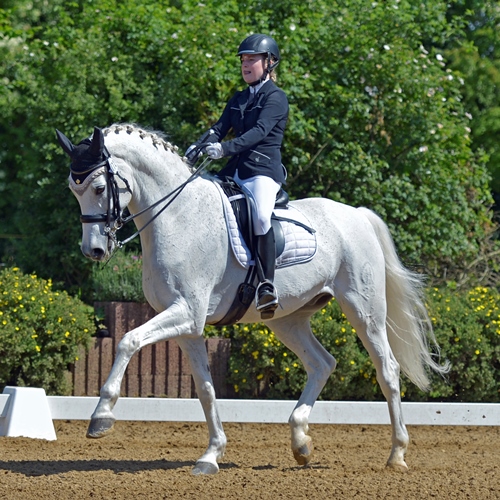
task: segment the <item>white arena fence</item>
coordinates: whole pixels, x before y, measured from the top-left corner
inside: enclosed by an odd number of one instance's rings
[[[52,420],[89,420],[98,402],[98,397],[46,396],[45,391],[39,388],[6,387],[0,397],[0,436],[20,436],[53,440],[57,439]],[[476,426],[500,426],[500,403],[420,403],[402,402],[404,420],[407,425],[453,425]],[[161,398],[127,398],[119,398],[114,410],[116,420],[146,421],[205,422],[201,405],[197,399]],[[310,424],[339,424],[386,425],[390,423],[387,403],[382,402],[317,401],[314,406],[310,419]],[[221,420],[225,422],[250,423],[287,423],[296,401],[219,399],[218,404]]]

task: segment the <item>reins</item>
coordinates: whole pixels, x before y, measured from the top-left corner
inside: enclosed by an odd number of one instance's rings
[[[106,222],[104,231],[108,238],[115,244],[117,248],[121,248],[139,235],[144,230],[171,205],[189,183],[200,176],[201,172],[206,169],[212,160],[206,157],[186,181],[169,193],[151,205],[136,213],[125,217],[122,216],[123,211],[120,206],[119,197],[119,189],[115,176],[119,177],[125,184],[128,191],[132,193],[128,180],[122,176],[114,164],[110,154],[105,150],[106,159],[98,164],[93,166],[91,171],[106,165],[107,183],[109,192],[108,199],[108,208],[106,214],[84,215],[79,216],[82,223]],[[131,236],[122,241],[118,241],[116,237],[116,232],[124,226],[139,216],[155,208],[165,202],[165,205]],[[201,144],[198,148],[201,150],[208,144]]]
[[[171,197],[173,197],[145,224],[132,235],[126,239],[120,242],[115,239],[114,240],[118,247],[120,248],[135,238],[167,208],[173,203],[187,185],[200,175],[200,174],[212,161],[207,157],[202,162],[198,168],[191,175],[187,180],[168,194],[156,202],[137,213],[124,218],[120,218],[122,223],[121,227],[146,212],[154,208],[160,204],[166,201]]]

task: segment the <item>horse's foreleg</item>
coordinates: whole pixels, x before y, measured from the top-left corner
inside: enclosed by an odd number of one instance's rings
[[[139,343],[135,329],[124,336],[118,346],[115,361],[105,383],[100,390],[100,399],[91,419],[87,432],[87,438],[101,438],[112,432],[115,422],[115,418],[112,411],[120,395],[121,383],[127,367],[132,357],[139,349]]]
[[[143,325],[127,333],[119,343],[114,363],[110,373],[100,392],[100,399],[92,416],[87,433],[88,438],[101,438],[112,431],[115,421],[112,411],[120,395],[121,383],[127,367],[133,355],[145,346],[163,340],[167,340],[178,337],[181,332],[190,332],[194,330],[193,322],[189,320],[187,312],[177,304],[153,318]]]
[[[286,317],[268,322],[269,326],[283,343],[299,357],[307,373],[307,383],[289,419],[291,434],[291,446],[294,457],[299,465],[305,465],[310,462],[313,449],[312,440],[308,433],[309,429],[308,423],[312,407],[336,365],[335,358],[327,352],[314,336],[311,330],[309,315],[298,313]]]
[[[203,455],[198,459],[192,472],[196,475],[203,474],[216,474],[219,469],[218,462],[224,455],[227,441],[218,412],[216,404],[216,397],[212,379],[209,368],[207,351],[203,337],[182,337],[177,339],[179,345],[186,356],[189,362],[197,393],[204,412],[208,427],[209,433],[209,444],[207,449]]]

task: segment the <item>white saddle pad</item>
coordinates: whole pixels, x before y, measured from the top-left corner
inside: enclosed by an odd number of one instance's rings
[[[314,256],[317,250],[317,246],[316,235],[303,227],[288,221],[279,221],[282,227],[285,240],[285,244],[283,252],[276,260],[276,268],[281,268],[310,261]],[[239,263],[245,268],[247,268],[254,263],[247,245],[240,231],[230,202],[221,187],[215,183],[221,195],[230,242],[235,256]],[[290,207],[287,209],[280,209],[273,211],[276,216],[281,217],[299,222],[309,227],[313,227],[305,216],[297,208]]]

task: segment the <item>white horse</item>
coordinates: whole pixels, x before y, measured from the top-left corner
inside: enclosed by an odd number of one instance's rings
[[[107,260],[116,246],[115,230],[122,222],[122,208],[128,206],[140,231],[143,256],[143,290],[148,301],[159,314],[145,324],[127,333],[118,346],[114,365],[100,392],[100,399],[91,419],[87,436],[98,439],[111,431],[115,421],[112,410],[120,394],[120,385],[129,361],[143,346],[175,338],[189,361],[197,392],[210,430],[208,448],[195,464],[193,474],[217,474],[226,446],[226,439],[219,415],[203,337],[204,325],[217,323],[225,316],[247,271],[237,261],[231,249],[219,189],[207,176],[192,175],[191,169],[174,147],[159,134],[145,131],[134,125],[114,125],[102,131],[96,127],[92,137],[75,146],[63,133],[57,133],[60,144],[72,160],[70,186],[81,207],[83,230],[81,249],[84,255],[96,261]],[[310,316],[335,297],[366,348],[376,368],[377,378],[388,404],[392,429],[392,447],[387,466],[406,471],[405,455],[409,439],[402,415],[399,379],[401,369],[419,388],[428,389],[428,369],[443,374],[448,368],[437,363],[429,352],[429,340],[435,345],[435,340],[422,297],[421,277],[402,267],[387,227],[379,217],[366,208],[355,208],[326,199],[314,198],[289,202],[306,216],[316,230],[317,253],[309,262],[277,270],[275,282],[279,295],[280,308],[266,324],[286,346],[299,357],[307,373],[307,383],[289,419],[293,455],[300,466],[309,463],[313,447],[308,431],[308,420],[314,404],[337,362],[315,338],[310,327]],[[262,321],[253,304],[240,322],[253,323]]]

